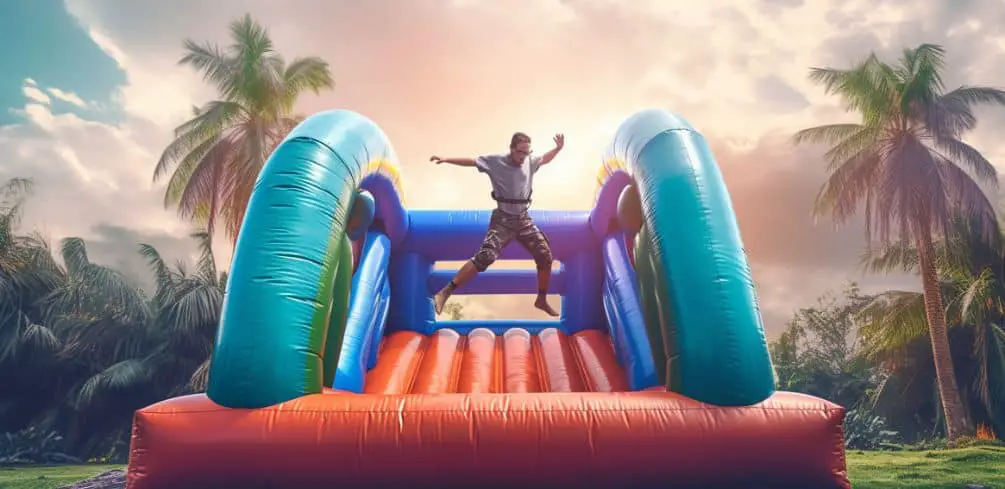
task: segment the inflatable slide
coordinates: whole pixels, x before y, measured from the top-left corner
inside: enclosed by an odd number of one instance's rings
[[[706,140],[683,119],[659,109],[637,113],[622,124],[603,158],[593,208],[584,212],[531,211],[552,244],[556,261],[550,293],[561,295],[561,316],[555,321],[443,320],[434,315],[431,297],[455,272],[435,267],[436,262],[465,260],[476,250],[489,222],[488,210],[407,210],[393,149],[379,126],[359,114],[342,110],[319,113],[304,121],[277,147],[258,178],[235,251],[206,393],[167,399],[135,414],[128,474],[129,489],[222,488],[582,488],[759,487],[848,488],[842,436],[843,409],[822,399],[777,391],[750,272],[727,191]],[[536,292],[535,270],[491,269],[457,292],[469,294],[530,294]],[[501,259],[529,259],[529,255],[515,243],[504,250]]]

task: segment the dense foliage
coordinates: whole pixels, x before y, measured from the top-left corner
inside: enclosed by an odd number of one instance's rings
[[[192,272],[180,265],[171,268],[151,245],[139,245],[137,250],[147,258],[157,286],[149,295],[128,282],[120,272],[90,261],[82,238],[64,238],[57,258],[39,236],[18,234],[15,227],[31,182],[16,179],[5,186],[0,208],[0,406],[0,432],[17,432],[33,426],[41,433],[61,432],[60,444],[81,458],[124,454],[132,411],[165,397],[199,390],[205,382],[206,371],[224,294],[225,277],[217,272],[207,233],[198,233],[193,236],[201,246],[201,254]],[[12,446],[24,443],[7,440]],[[26,439],[25,432],[14,438]]]
[[[850,285],[840,294],[827,293],[815,306],[798,310],[785,330],[770,346],[780,389],[807,393],[833,401],[849,409],[846,425],[846,441],[849,447],[865,449],[919,442],[946,437],[944,417],[938,401],[936,379],[924,318],[924,307],[920,292],[889,291],[874,295],[863,295],[856,285]],[[1005,403],[999,393],[1005,383],[1005,335],[1000,334],[1001,327],[990,321],[979,326],[962,322],[951,306],[947,315],[951,320],[949,338],[967,416],[979,425],[978,436],[989,438],[1005,431]],[[959,288],[945,287],[949,304],[959,305],[976,285],[971,283]],[[996,302],[1005,297],[996,297],[990,302]]]

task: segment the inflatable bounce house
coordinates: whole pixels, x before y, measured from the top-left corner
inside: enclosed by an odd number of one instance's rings
[[[562,295],[560,318],[554,321],[440,320],[434,314],[431,297],[455,272],[434,267],[436,262],[466,260],[477,250],[489,221],[489,210],[408,210],[405,206],[394,150],[379,127],[358,113],[339,110],[317,114],[300,124],[276,149],[258,178],[236,248],[206,393],[169,399],[136,412],[128,472],[129,489],[221,488],[580,488],[759,487],[848,488],[840,406],[809,396],[777,391],[751,276],[726,187],[705,139],[683,119],[660,110],[639,112],[621,124],[603,161],[593,208],[583,212],[536,210],[531,213],[551,241],[556,262],[550,293]],[[535,294],[535,270],[489,269],[457,292],[469,294]],[[529,254],[515,243],[504,249],[501,259],[529,259]]]

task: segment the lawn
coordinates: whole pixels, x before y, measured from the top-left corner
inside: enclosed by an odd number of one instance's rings
[[[71,484],[78,481],[89,478],[104,472],[123,467],[116,465],[66,465],[64,466],[9,467],[0,467],[0,489],[53,489]]]
[[[873,452],[849,451],[847,455],[850,475],[855,489],[888,489],[899,488],[922,489],[942,489],[965,488],[967,484],[977,484],[996,489],[1005,489],[1005,447],[987,446],[975,446],[966,448],[926,451],[913,451]]]
[[[978,446],[948,450],[875,452],[848,451],[848,463],[854,489],[964,489],[967,484],[978,484],[995,489],[1005,489],[1005,447]],[[54,489],[122,466],[98,465],[78,465],[17,468],[0,468],[0,489]]]

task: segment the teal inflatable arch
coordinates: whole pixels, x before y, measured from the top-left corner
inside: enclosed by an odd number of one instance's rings
[[[750,405],[764,400],[775,391],[774,377],[753,282],[730,197],[717,164],[704,137],[682,118],[662,110],[649,110],[635,114],[621,125],[605,156],[606,174],[624,171],[631,176],[643,215],[643,227],[634,239],[635,266],[641,301],[653,353],[661,378],[671,390],[715,405]]]

